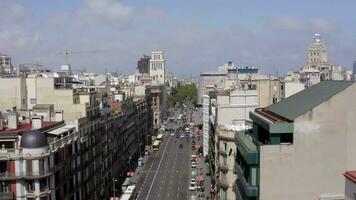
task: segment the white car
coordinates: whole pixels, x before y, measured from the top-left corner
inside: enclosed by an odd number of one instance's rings
[[[196,168],[196,162],[192,162],[191,165],[192,168]]]
[[[184,134],[180,134],[182,135],[179,137],[184,138]]]
[[[190,200],[197,200],[197,196],[196,195],[192,195],[190,198]]]
[[[189,189],[189,191],[195,191],[197,189],[196,184],[190,184]]]
[[[174,136],[176,134],[173,132],[172,131],[171,136]]]
[[[191,179],[191,184],[196,184],[196,180],[193,176]]]

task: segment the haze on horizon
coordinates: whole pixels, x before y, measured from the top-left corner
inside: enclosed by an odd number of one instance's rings
[[[174,0],[170,1],[157,0],[151,1],[80,0],[76,1],[66,0],[57,2],[42,0],[2,0],[0,4],[0,22],[3,26],[0,30],[0,53],[12,56],[15,67],[22,63],[39,63],[52,69],[59,69],[60,65],[65,63],[65,58],[58,53],[66,48],[76,51],[103,51],[95,53],[74,54],[70,56],[70,62],[74,71],[84,67],[89,71],[98,72],[110,71],[124,73],[134,73],[138,59],[144,54],[149,55],[152,50],[165,50],[167,70],[178,75],[197,75],[201,72],[214,69],[230,60],[239,65],[250,65],[261,68],[263,73],[277,73],[282,74],[302,67],[306,61],[306,51],[313,38],[313,33],[320,33],[323,41],[328,49],[329,61],[334,64],[339,64],[346,69],[350,69],[353,61],[356,60],[356,12],[356,2],[352,0],[338,1],[325,0],[305,1],[287,1],[279,0],[263,2],[257,0],[247,1],[215,1],[211,0],[183,1]]]

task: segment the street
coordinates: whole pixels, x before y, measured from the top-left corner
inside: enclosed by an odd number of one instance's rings
[[[148,159],[140,173],[141,178],[138,183],[138,187],[142,186],[138,192],[138,199],[146,200],[151,199],[188,199],[188,188],[190,173],[190,139],[186,138],[175,138],[175,136],[166,135],[164,140],[160,146],[160,150]],[[183,148],[179,149],[179,144],[183,144]]]
[[[190,199],[191,195],[196,195],[196,191],[188,191],[191,179],[191,155],[197,152],[191,150],[191,144],[192,140],[190,136],[179,137],[185,132],[182,127],[185,123],[167,123],[167,127],[174,130],[174,135],[167,132],[164,137],[164,139],[159,148],[159,152],[153,152],[148,157],[144,164],[143,169],[140,170],[139,179],[136,185],[138,194],[137,199],[141,200],[178,199],[176,200],[186,199]],[[199,112],[189,111],[186,117],[188,122],[193,118],[192,122],[199,119]],[[176,111],[175,114],[180,113],[180,111]],[[179,148],[181,144],[183,148]]]

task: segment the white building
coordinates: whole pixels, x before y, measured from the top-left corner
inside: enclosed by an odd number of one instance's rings
[[[209,149],[209,119],[210,113],[209,115],[210,105],[210,99],[209,95],[203,95],[203,155],[206,156],[208,155]]]
[[[163,51],[153,51],[150,60],[150,76],[153,78],[152,83],[158,85],[163,85],[165,82],[165,64],[164,55]]]
[[[12,65],[11,58],[10,56],[0,54],[0,76],[1,74],[5,75],[8,74],[12,74],[14,73],[14,69]]]

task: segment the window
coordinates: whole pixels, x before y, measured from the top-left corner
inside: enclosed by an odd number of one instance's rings
[[[31,98],[30,100],[30,104],[37,104],[37,99],[35,98]]]
[[[0,193],[8,193],[9,191],[9,183],[4,181],[0,181]]]
[[[30,174],[31,176],[32,172],[32,160],[26,160],[26,170],[27,174]]]
[[[25,99],[22,99],[22,104],[25,104]]]
[[[40,191],[42,192],[46,190],[47,188],[47,179],[43,179],[39,181],[40,187]]]
[[[29,180],[31,181],[26,181],[26,190],[29,192],[34,192],[35,190],[35,184],[33,180]]]

